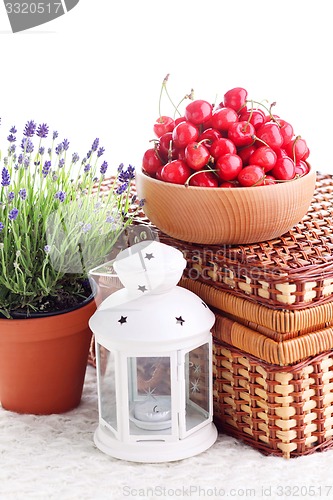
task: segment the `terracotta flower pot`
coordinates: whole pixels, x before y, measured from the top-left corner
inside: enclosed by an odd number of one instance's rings
[[[20,413],[45,414],[60,413],[68,411],[78,406],[81,400],[92,332],[88,326],[88,321],[97,308],[93,298],[85,305],[70,312],[40,318],[18,319],[0,319],[0,399],[2,407],[8,410]]]

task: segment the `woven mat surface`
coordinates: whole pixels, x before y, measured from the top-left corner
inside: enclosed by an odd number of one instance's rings
[[[262,498],[262,489],[272,488],[270,498],[287,498],[275,495],[279,487],[303,488],[302,498],[315,498],[309,494],[311,486],[316,492],[316,498],[320,498],[319,492],[321,487],[322,498],[333,498],[332,476],[333,450],[288,460],[278,457],[267,456],[229,436],[220,435],[215,445],[207,451],[195,457],[168,464],[138,464],[115,460],[103,454],[93,445],[93,434],[97,425],[98,418],[96,388],[96,371],[88,366],[82,403],[77,409],[62,415],[38,416],[16,414],[0,409],[0,500],[111,500],[141,498],[147,500],[162,498],[222,498],[227,496],[237,498]]]

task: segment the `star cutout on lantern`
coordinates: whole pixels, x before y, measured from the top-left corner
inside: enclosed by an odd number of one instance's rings
[[[200,392],[199,383],[199,379],[195,379],[195,381],[193,382],[191,382],[191,392],[195,393],[196,392]]]
[[[201,372],[201,366],[197,364],[195,364],[194,367],[194,373],[198,374],[199,373]]]
[[[128,317],[122,316],[121,317],[118,321],[120,324],[127,323],[127,318]]]
[[[182,324],[186,321],[180,316],[178,317],[176,317],[176,324],[181,324],[182,327],[184,325]]]
[[[147,289],[145,285],[141,285],[141,287],[139,284],[138,289],[139,291],[143,292],[147,291]]]
[[[154,257],[153,253],[146,253],[145,258],[149,260],[151,260],[153,257],[154,259]]]

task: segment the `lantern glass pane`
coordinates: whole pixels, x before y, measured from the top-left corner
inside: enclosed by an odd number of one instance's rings
[[[171,380],[170,373],[171,363],[169,357],[141,357],[131,357],[128,361],[129,388],[128,392],[129,396],[130,434],[138,435],[171,434]]]
[[[115,357],[113,352],[98,344],[97,345],[97,354],[99,361],[99,368],[100,380],[99,384],[100,392],[100,412],[101,416],[113,429],[117,430],[117,411],[116,398],[115,375]]]
[[[206,421],[209,417],[209,411],[210,397],[209,393],[210,383],[210,353],[209,344],[206,343],[187,353],[185,358],[186,390],[186,431],[190,430]]]

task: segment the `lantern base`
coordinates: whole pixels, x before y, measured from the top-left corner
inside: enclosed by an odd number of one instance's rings
[[[101,451],[115,458],[132,462],[151,463],[158,463],[176,461],[191,457],[205,451],[215,443],[218,433],[214,424],[210,423],[187,437],[173,442],[169,441],[161,442],[161,440],[157,441],[144,441],[125,443],[116,439],[112,433],[105,427],[100,425],[96,430],[94,436],[94,443]]]

